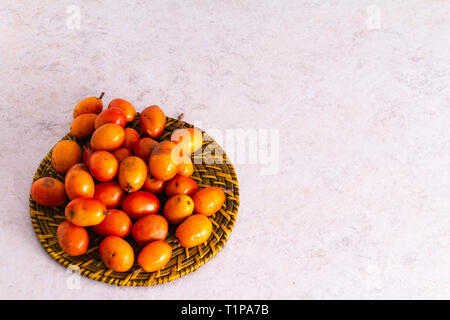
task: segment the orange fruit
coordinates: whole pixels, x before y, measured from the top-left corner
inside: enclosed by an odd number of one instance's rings
[[[76,163],[67,171],[66,176],[66,177],[73,172],[78,170],[82,170],[88,172],[89,174],[89,169],[87,165],[84,163]]]
[[[69,140],[63,140],[58,142],[53,149],[52,154],[52,165],[55,170],[59,173],[65,173],[75,164],[81,161],[82,156],[82,152],[81,148],[75,141]]]
[[[128,157],[132,156],[132,154],[130,150],[126,148],[122,147],[118,149],[117,149],[114,151],[112,153],[116,159],[117,159],[119,164],[125,159]]]
[[[163,181],[157,180],[151,177],[149,173],[144,184],[143,189],[154,194],[158,194],[157,195],[161,194],[164,190],[166,183],[167,182]]]
[[[133,148],[134,155],[139,157],[146,163],[148,163],[151,154],[153,150],[158,144],[158,142],[150,138],[146,137],[141,139],[134,145],[134,150]]]
[[[106,123],[95,130],[91,137],[90,143],[91,147],[95,150],[101,150],[112,151],[120,147],[123,143],[125,138],[125,134],[124,129],[120,126],[116,124],[112,123]]]
[[[83,152],[83,163],[87,165],[85,166],[88,166],[88,161],[91,155],[93,154],[94,150],[90,147],[86,147]]]
[[[77,104],[74,109],[73,113],[73,117],[75,118],[82,114],[93,113],[97,114],[101,112],[103,108],[102,98],[104,94],[103,92],[98,98],[96,97],[89,97],[84,99],[77,103]]]
[[[169,223],[176,225],[182,222],[193,213],[194,207],[194,203],[192,199],[188,196],[184,194],[180,194],[172,197],[165,203],[163,212],[165,217]]]
[[[109,108],[105,110],[104,110],[99,114],[98,115],[95,120],[95,129],[96,129],[103,125],[107,123],[113,123],[118,125],[124,128],[127,122],[125,113],[119,108]]]
[[[89,169],[93,177],[97,180],[103,182],[109,181],[113,179],[117,175],[119,165],[118,161],[115,156],[111,153],[107,151],[101,150],[102,151],[97,151],[92,154],[88,161],[89,165]]]
[[[131,151],[134,149],[135,144],[139,141],[140,137],[139,133],[136,130],[132,128],[126,128],[124,129],[125,133],[125,137],[124,142],[122,146],[124,148],[126,148]]]
[[[93,133],[95,129],[95,125],[94,125],[97,114],[93,113],[85,113],[87,114],[82,114],[75,118],[72,122],[70,129],[71,134],[76,138],[79,139],[83,139],[88,137]]]
[[[134,156],[130,156],[122,161],[119,166],[118,180],[120,185],[122,189],[129,193],[134,192],[142,188],[145,182],[147,175],[147,166],[141,158]]]
[[[116,181],[111,181],[107,182],[101,183],[95,185],[95,192],[93,197],[101,202],[105,205],[107,209],[115,208],[119,208],[125,195],[125,193],[120,186]]]
[[[181,194],[185,194],[191,197],[199,190],[197,182],[191,178],[182,176],[180,175],[176,175],[175,177],[168,181],[165,188],[165,192],[168,197],[173,197],[174,195]]]
[[[177,173],[178,166],[177,161],[177,155],[172,152],[175,146],[175,143],[168,141],[163,141],[158,144],[153,150],[149,162],[149,169],[151,176],[158,180],[163,181],[167,181],[173,178]]]
[[[116,236],[108,236],[100,243],[99,248],[99,252],[100,256],[106,267],[114,271],[119,272],[125,272],[129,270],[133,266],[134,260],[134,254],[133,250],[131,246],[128,242],[121,238]]]
[[[151,214],[141,218],[134,223],[132,229],[132,235],[136,242],[141,246],[153,241],[158,240],[163,240],[167,237],[168,233],[168,222],[163,216],[155,214]]]
[[[124,212],[120,210],[114,209],[110,209],[104,220],[99,224],[92,227],[92,230],[96,233],[101,236],[112,236],[110,235],[117,236],[122,238],[129,235],[131,231],[132,222],[128,215]]]
[[[189,157],[183,157],[178,165],[177,172],[177,174],[185,177],[189,177],[192,176],[194,169],[193,163]]]
[[[201,244],[208,240],[212,232],[212,224],[208,217],[201,215],[196,214],[189,217],[176,228],[175,236],[178,240],[180,245],[186,248],[190,248]]]
[[[105,205],[99,201],[95,199],[91,198],[80,197],[72,200],[68,203],[65,209],[65,216],[68,221],[78,226],[82,227],[93,226],[98,224],[102,222],[105,217],[106,209]]]
[[[78,197],[93,197],[95,190],[95,185],[94,181],[92,177],[88,172],[84,170],[79,167],[73,167],[66,175],[65,180],[65,190],[67,195],[70,199],[74,199]]]
[[[209,187],[202,189],[194,194],[192,198],[194,202],[194,209],[195,213],[201,214],[206,216],[210,216],[216,213],[223,205],[225,201],[225,195],[221,188],[217,187]]]
[[[126,195],[122,203],[122,208],[132,219],[136,220],[146,215],[158,213],[160,206],[160,202],[158,198],[154,194],[144,191],[138,191]]]
[[[57,240],[62,249],[70,256],[78,256],[83,254],[87,251],[89,243],[89,239],[87,231],[83,228],[75,225],[67,221],[62,221],[59,225],[57,229]]]
[[[138,263],[144,271],[148,272],[152,272],[157,271],[163,268],[170,261],[172,254],[172,248],[166,241],[158,240],[160,241],[155,241],[148,244],[143,248],[138,256]]]
[[[49,177],[44,177],[38,179],[32,183],[31,190],[31,197],[39,204],[45,206],[58,206],[64,203],[66,199],[66,194],[64,184],[60,181],[56,179]]]
[[[140,121],[141,131],[143,135],[147,135],[152,138],[156,139],[160,137],[164,130],[166,121],[166,117],[164,113],[159,106],[153,105],[146,108],[141,112],[140,117]]]
[[[177,143],[183,151],[183,155],[189,155],[202,147],[203,141],[202,133],[200,130],[193,128],[183,128],[181,129],[177,129],[172,132],[171,137],[171,141]]]
[[[111,108],[116,107],[122,109],[125,114],[127,122],[130,122],[134,120],[136,116],[136,111],[133,105],[129,102],[123,99],[118,98],[110,101],[108,108]]]

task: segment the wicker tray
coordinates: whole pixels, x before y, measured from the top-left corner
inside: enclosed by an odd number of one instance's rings
[[[33,227],[40,242],[53,259],[65,267],[77,266],[81,274],[91,279],[119,286],[149,286],[169,282],[196,270],[218,253],[228,239],[236,220],[239,203],[239,193],[237,177],[234,168],[223,151],[223,163],[216,163],[206,164],[203,160],[202,164],[194,164],[194,172],[192,178],[197,181],[200,188],[211,186],[218,186],[227,191],[225,205],[215,215],[210,217],[213,227],[212,235],[205,243],[193,248],[187,249],[180,246],[174,236],[173,226],[169,231],[169,235],[166,241],[173,246],[173,254],[171,260],[164,268],[156,272],[149,273],[142,271],[136,262],[130,271],[121,273],[112,271],[106,268],[99,256],[98,247],[102,238],[88,229],[90,240],[89,250],[84,255],[73,257],[67,255],[60,247],[56,238],[57,227],[65,219],[64,212],[65,204],[58,207],[46,207],[38,204],[30,198],[30,213]],[[39,166],[33,180],[43,177],[48,176],[64,181],[64,177],[53,170],[51,164],[51,149]],[[168,140],[172,131],[178,128],[188,128],[193,126],[168,116],[164,133],[159,140]],[[204,136],[204,146],[210,144],[217,144],[213,147],[222,150],[213,139],[203,132]],[[193,154],[193,160],[199,157],[205,157],[210,160],[218,157],[204,152]],[[135,128],[139,133],[139,113],[135,120],[126,126]],[[136,256],[139,249],[130,235],[126,240],[134,247]],[[62,140],[76,140],[71,134],[67,134]],[[78,141],[80,145],[84,146],[88,144]]]

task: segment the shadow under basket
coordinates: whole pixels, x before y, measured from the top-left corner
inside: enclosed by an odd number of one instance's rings
[[[129,235],[126,239],[133,247],[135,254],[135,262],[132,268],[127,272],[117,272],[110,270],[105,266],[98,253],[98,246],[103,238],[97,235],[87,228],[90,242],[88,251],[84,254],[79,256],[69,256],[61,249],[56,237],[57,228],[60,223],[65,220],[64,210],[66,203],[58,207],[47,207],[39,205],[30,197],[30,214],[33,227],[41,244],[51,257],[66,268],[70,268],[91,279],[114,285],[125,286],[150,286],[165,283],[176,279],[196,270],[219,252],[229,237],[237,217],[239,202],[239,191],[236,173],[233,166],[220,146],[203,131],[203,147],[191,156],[195,168],[192,177],[198,184],[200,189],[209,186],[216,186],[221,188],[225,191],[226,197],[225,204],[216,214],[210,217],[213,227],[212,234],[204,244],[188,249],[180,246],[174,236],[175,228],[171,226],[166,241],[172,246],[173,252],[170,262],[162,269],[156,272],[144,272],[136,262],[140,249]],[[64,182],[64,176],[55,172],[51,164],[51,149],[40,164],[34,177],[34,181],[42,177],[52,177]],[[169,140],[172,132],[179,128],[192,128],[191,124],[168,117],[164,132],[158,141]],[[67,134],[62,140],[75,140],[83,147],[88,146],[89,142],[78,141],[71,134]],[[139,131],[139,113],[135,120],[127,125]],[[161,199],[161,209],[162,207],[166,199]]]

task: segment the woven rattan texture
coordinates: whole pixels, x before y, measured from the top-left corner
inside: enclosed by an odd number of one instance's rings
[[[226,192],[226,200],[224,206],[215,215],[210,217],[213,227],[212,235],[204,244],[188,249],[181,247],[174,237],[174,230],[172,226],[166,241],[173,247],[173,254],[169,263],[162,269],[156,272],[149,273],[142,271],[136,262],[129,272],[115,272],[107,269],[98,254],[98,247],[102,238],[88,229],[90,240],[89,250],[85,254],[76,257],[68,256],[60,247],[56,238],[56,233],[58,225],[65,220],[64,211],[64,205],[57,207],[46,207],[38,204],[30,198],[30,213],[33,227],[40,242],[53,259],[65,267],[77,266],[81,274],[91,279],[114,285],[125,286],[150,286],[169,282],[196,270],[216,255],[224,245],[228,238],[236,220],[239,204],[239,193],[237,177],[233,166],[222,149],[203,131],[204,141],[203,148],[193,155],[194,171],[192,178],[197,181],[200,188],[211,186],[221,187]],[[39,166],[33,180],[48,176],[64,181],[64,177],[53,170],[51,164],[51,149]],[[159,140],[168,140],[172,131],[179,128],[188,128],[193,126],[188,123],[171,118],[167,118],[165,131]],[[136,257],[140,249],[130,237],[126,238],[134,248]],[[132,127],[139,131],[139,113],[136,120],[127,126]],[[67,134],[62,140],[75,140],[71,134]],[[88,142],[77,141],[80,145],[87,146]]]

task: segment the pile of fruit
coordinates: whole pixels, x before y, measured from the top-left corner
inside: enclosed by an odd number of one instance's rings
[[[201,148],[203,141],[201,132],[195,128],[179,129],[172,132],[170,140],[158,141],[164,131],[166,120],[164,112],[156,105],[145,108],[140,114],[138,131],[130,126],[137,114],[133,105],[124,99],[115,99],[110,102],[107,109],[103,110],[102,93],[100,97],[90,97],[82,100],[75,107],[70,132],[76,140],[63,140],[56,144],[52,152],[52,168],[64,178],[64,182],[51,177],[42,177],[33,182],[30,197],[42,206],[60,206],[65,204],[65,220],[57,227],[57,239],[60,246],[68,255],[77,256],[84,254],[89,248],[89,234],[86,227],[103,238],[98,248],[100,257],[108,268],[118,272],[127,272],[134,265],[135,253],[129,242],[134,241],[140,249],[137,255],[137,263],[145,272],[153,272],[161,269],[171,260],[172,246],[165,241],[169,233],[169,225],[173,225],[179,245],[189,248],[202,244],[212,235],[212,225],[209,216],[214,215],[225,203],[225,195],[222,189],[217,187],[207,187],[200,190],[195,180],[190,177],[193,173],[192,153]]]

